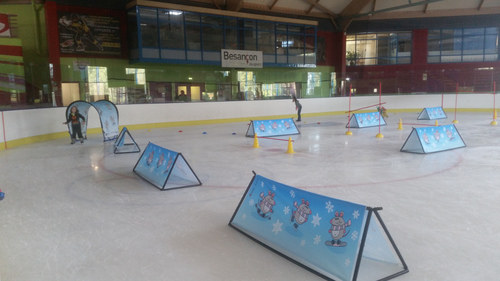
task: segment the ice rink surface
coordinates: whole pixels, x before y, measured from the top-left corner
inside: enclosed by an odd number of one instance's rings
[[[0,151],[0,187],[6,196],[0,203],[0,281],[23,281],[198,280],[209,281],[232,280],[319,280],[323,279],[261,246],[230,227],[228,223],[253,175],[252,171],[275,181],[323,195],[383,209],[380,213],[411,272],[393,279],[403,281],[425,281],[500,280],[500,260],[500,126],[491,126],[492,113],[458,113],[456,127],[468,147],[425,155],[399,152],[413,126],[403,125],[403,130],[397,130],[399,118],[408,123],[434,124],[434,121],[416,121],[418,113],[391,114],[381,132],[385,138],[377,139],[378,128],[351,129],[353,136],[345,136],[347,117],[343,115],[304,118],[298,125],[301,134],[293,137],[294,154],[287,154],[287,141],[259,139],[260,148],[252,148],[254,139],[245,137],[248,122],[209,125],[160,128],[129,131],[143,151],[149,141],[170,150],[181,152],[203,184],[202,186],[162,191],[135,175],[132,170],[142,153],[113,154],[113,142],[103,143],[101,134],[89,135],[86,143],[70,145],[69,137]],[[439,125],[450,124],[455,117],[448,112],[448,119],[439,120]]]

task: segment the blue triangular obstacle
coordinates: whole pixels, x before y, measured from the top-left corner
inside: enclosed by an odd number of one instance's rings
[[[357,280],[387,280],[408,272],[408,268],[387,229],[378,212],[383,208],[374,208],[312,193],[277,182],[255,174],[251,181],[230,221],[229,225],[248,237],[276,253],[322,277],[328,280],[352,281]]]
[[[150,142],[133,169],[134,173],[135,173],[161,190],[166,190],[185,187],[198,186],[202,184],[181,153],[175,152],[156,145]]]
[[[356,113],[352,114],[348,123],[347,125],[346,123],[346,128],[350,127],[351,128],[361,128],[372,127],[381,125],[385,127],[386,123],[385,119],[381,116],[379,112],[377,111],[378,112],[360,113]]]
[[[421,128],[413,128],[410,134],[401,149],[401,152],[407,152],[424,154],[442,151],[464,147],[466,146],[457,129],[453,123],[449,125],[437,126],[432,126]]]
[[[259,137],[272,137],[290,135],[300,134],[300,133],[293,119],[294,118],[286,118],[284,119],[260,120],[251,120],[250,124],[247,130],[246,137],[254,137],[255,134]]]
[[[430,108],[424,108],[421,112],[417,118],[417,120],[428,120],[445,119],[448,117],[442,108],[443,107],[434,107]]]
[[[135,141],[126,127],[124,127],[121,131],[114,143],[114,153],[116,154],[129,153],[134,153],[139,152],[141,151],[139,147]]]

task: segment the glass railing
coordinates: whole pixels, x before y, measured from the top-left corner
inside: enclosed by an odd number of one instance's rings
[[[252,69],[253,75],[245,81],[240,81],[238,74],[242,69],[230,69],[212,66],[168,65],[129,65],[126,61],[115,62],[107,60],[107,65],[98,67],[90,65],[106,65],[103,61],[93,59],[74,61],[66,59],[72,63],[60,65],[61,75],[59,81],[54,81],[53,69],[49,65],[26,61],[21,64],[0,62],[0,110],[5,110],[54,107],[64,107],[76,100],[84,100],[90,102],[105,99],[117,104],[149,104],[187,102],[214,102],[289,99],[293,94],[301,98],[323,98],[349,96],[350,91],[352,96],[385,95],[411,95],[473,93],[491,93],[496,90],[496,81],[500,81],[500,68],[491,67],[475,68],[398,71],[377,71],[347,72],[343,79],[336,79],[332,67],[319,67],[312,69],[290,69],[276,68]],[[180,96],[182,90],[188,97]],[[138,71],[131,71],[131,66]]]

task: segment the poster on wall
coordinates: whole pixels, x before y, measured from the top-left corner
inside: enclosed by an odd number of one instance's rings
[[[61,54],[76,55],[94,55],[121,56],[122,52],[121,47],[121,42],[120,19],[116,17],[91,15],[67,12],[58,12],[59,40],[60,50]]]
[[[11,37],[10,27],[9,20],[9,16],[5,14],[0,14],[0,37]]]

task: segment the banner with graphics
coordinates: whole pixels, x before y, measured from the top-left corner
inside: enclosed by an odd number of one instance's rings
[[[447,150],[464,147],[466,146],[460,134],[454,124],[450,124],[450,125],[434,126],[419,128],[413,128],[413,129],[401,149],[402,152],[425,153],[430,153]]]
[[[100,117],[101,125],[103,133],[104,141],[108,141],[116,139],[119,134],[118,117],[118,111],[116,107],[112,102],[105,100],[99,100],[91,103],[98,112]]]
[[[442,107],[434,107],[430,108],[424,108],[421,112],[417,118],[417,120],[430,120],[441,119],[445,119],[448,117],[447,116],[443,110]]]
[[[256,241],[321,276],[330,280],[355,280],[360,272],[360,265],[365,262],[360,256],[365,242],[367,225],[372,213],[371,209],[365,206],[312,193],[276,182],[259,175],[255,175],[246,191],[230,221],[229,225]],[[373,246],[389,253],[370,254],[367,258],[374,258],[381,269],[380,275],[404,271],[407,267],[392,250],[395,245],[380,238],[386,238],[386,232],[376,223],[372,223],[375,232],[381,233],[380,237],[372,236],[373,242],[381,244]],[[383,263],[390,263],[390,269],[384,267]],[[368,276],[374,276],[375,272],[370,272]]]
[[[92,15],[58,11],[59,35],[59,44],[61,54],[77,55],[94,55],[121,56],[122,53],[120,23],[120,19],[116,17]]]
[[[378,112],[362,113],[356,113],[352,114],[350,119],[347,125],[346,124],[346,128],[350,127],[351,128],[359,128],[372,127],[382,125],[386,125],[386,123],[385,119],[381,116],[379,112],[377,111]]]
[[[202,184],[181,153],[175,152],[156,145],[150,142],[133,169],[134,172],[161,190],[165,190],[184,187],[198,186]]]
[[[284,119],[262,120],[252,120],[247,130],[246,137],[254,137],[255,134],[259,137],[266,137],[279,136],[300,134],[300,133],[293,119],[294,118],[288,118]]]
[[[88,114],[91,107],[94,107],[98,112],[100,118],[101,126],[103,133],[104,141],[108,141],[116,139],[119,134],[118,117],[118,111],[116,107],[112,102],[105,100],[101,100],[95,102],[89,103],[85,101],[77,101],[73,102],[67,107],[66,112],[66,119],[70,116],[72,107],[76,107],[80,114],[85,118],[85,122],[81,122],[84,120],[80,120],[81,123],[81,131],[84,138],[86,139],[87,126],[88,120]],[[68,124],[68,128],[70,136],[72,135],[72,128],[71,124]]]

